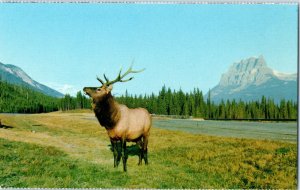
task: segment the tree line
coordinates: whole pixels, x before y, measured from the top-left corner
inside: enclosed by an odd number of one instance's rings
[[[76,95],[76,97],[72,97],[71,95],[67,94],[62,98],[60,100],[59,109],[63,111],[77,109],[90,109],[91,107],[91,103],[90,99],[86,97],[86,96],[81,93],[81,91],[78,91]]]
[[[210,119],[276,119],[297,119],[297,103],[290,100],[282,99],[279,104],[276,104],[273,99],[264,96],[259,100],[246,102],[239,100],[223,100],[219,103],[215,103],[211,101],[210,96],[205,100],[203,93],[197,87],[191,92],[185,93],[180,89],[177,91],[163,86],[157,96],[153,93],[150,95],[129,95],[126,90],[126,94],[116,99],[121,103],[126,104],[129,108],[144,107],[152,114],[167,115],[175,115],[185,117],[191,117]]]
[[[39,113],[50,112],[59,110],[59,100],[60,99],[45,95],[42,93],[33,90],[26,87],[15,85],[0,80],[0,113]]]
[[[210,119],[297,119],[297,110],[298,106],[296,102],[289,100],[282,99],[277,105],[273,99],[267,98],[263,96],[260,100],[246,102],[239,100],[225,100],[218,103],[214,103],[209,96],[206,100],[201,90],[197,88],[187,94],[180,89],[178,90],[172,90],[163,86],[157,95],[153,93],[149,95],[131,95],[126,91],[125,95],[115,98],[118,102],[126,105],[130,108],[143,107],[153,114],[164,115],[170,115],[179,116],[185,118],[190,117]],[[56,98],[48,96],[25,87],[11,84],[0,80],[0,113],[41,113],[62,110],[62,111],[76,109],[91,109],[91,100],[79,91],[75,97],[68,94],[61,98]]]
[[[27,87],[17,85],[8,83],[0,79],[0,113],[44,113],[56,111],[60,110],[64,111],[66,110],[90,108],[91,107],[90,100],[79,91],[75,98],[67,94],[62,98],[57,98],[45,95],[45,94],[35,91]]]

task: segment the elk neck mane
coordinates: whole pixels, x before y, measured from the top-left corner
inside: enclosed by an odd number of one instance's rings
[[[93,106],[94,107],[94,111],[97,118],[101,125],[107,129],[113,128],[119,120],[121,115],[118,103],[114,100],[113,96],[109,93],[105,99],[99,102],[95,102]]]

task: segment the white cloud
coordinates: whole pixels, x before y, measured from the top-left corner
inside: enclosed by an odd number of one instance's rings
[[[48,82],[50,83],[46,83],[47,86],[56,90],[64,94],[70,94],[72,96],[76,96],[76,93],[81,90],[79,90],[79,89],[72,85],[68,84],[60,84],[52,82]]]

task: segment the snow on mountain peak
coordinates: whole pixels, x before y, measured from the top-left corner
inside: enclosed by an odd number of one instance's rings
[[[0,76],[1,80],[4,80],[9,82],[9,83],[26,86],[33,89],[48,95],[56,97],[61,97],[64,95],[63,94],[42,84],[39,83],[34,80],[29,76],[20,68],[14,65],[8,64],[4,64],[0,62]]]
[[[18,67],[14,65],[7,64],[4,68],[4,70],[5,70],[10,73],[13,74],[18,77],[25,82],[32,86],[37,87],[37,86],[33,80],[21,69]]]
[[[273,69],[273,74],[278,78],[282,80],[289,80],[287,81],[293,80],[297,80],[297,73],[285,73],[274,70]]]
[[[25,73],[21,71],[15,71],[15,74],[20,77],[23,81],[33,86],[37,86],[33,83],[35,82]]]

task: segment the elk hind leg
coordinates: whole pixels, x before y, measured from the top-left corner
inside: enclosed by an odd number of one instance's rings
[[[142,155],[144,159],[146,165],[148,165],[148,151],[147,147],[148,143],[148,139],[149,135],[147,135],[143,137],[143,148],[142,153],[143,151]]]
[[[142,164],[143,154],[143,143],[142,139],[139,139],[137,142],[137,144],[139,148],[139,160],[138,165],[141,165]]]

